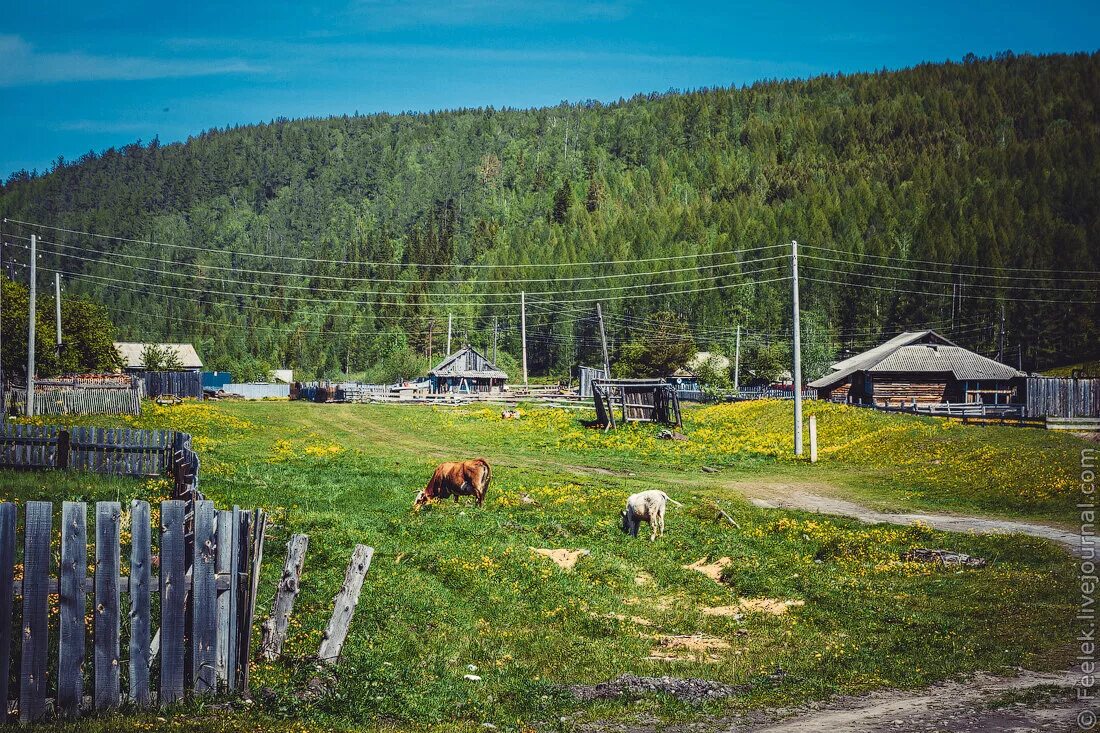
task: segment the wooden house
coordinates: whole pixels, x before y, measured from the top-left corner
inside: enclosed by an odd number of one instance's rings
[[[445,359],[428,373],[431,393],[443,393],[447,392],[468,393],[480,392],[489,393],[498,393],[505,389],[506,375],[474,348],[466,346]]]
[[[889,406],[961,403],[1008,404],[1021,402],[1025,374],[1016,369],[958,346],[934,331],[927,330],[904,333],[874,348],[833,364],[829,372],[808,385],[816,389],[820,398],[840,402]]]

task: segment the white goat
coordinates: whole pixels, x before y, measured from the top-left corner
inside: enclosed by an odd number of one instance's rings
[[[684,505],[670,498],[665,492],[658,490],[650,490],[631,495],[627,500],[626,509],[621,512],[623,532],[628,533],[633,537],[637,537],[639,526],[642,521],[649,523],[651,527],[651,541],[655,540],[658,534],[663,535],[665,530],[664,519],[666,503],[670,502],[678,506]]]

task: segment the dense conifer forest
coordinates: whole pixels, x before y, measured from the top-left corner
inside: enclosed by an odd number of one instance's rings
[[[210,367],[289,366],[308,376],[415,366],[446,349],[448,315],[453,318],[453,340],[492,350],[496,323],[501,366],[512,369],[519,354],[519,294],[525,290],[532,374],[563,374],[576,364],[601,364],[594,302],[602,301],[613,350],[638,340],[661,344],[673,315],[700,348],[730,353],[740,323],[746,371],[765,371],[784,362],[790,328],[790,243],[798,239],[807,376],[845,350],[864,347],[907,327],[932,326],[964,345],[996,357],[1004,322],[1003,359],[1032,370],[1097,357],[1100,315],[1100,54],[1017,56],[1009,54],[902,70],[638,96],[613,103],[565,103],[544,109],[483,109],[290,120],[207,131],[179,144],[138,143],[55,163],[47,173],[15,173],[0,189],[6,271],[25,281],[28,235],[39,234],[41,282],[61,270],[68,291],[106,305],[123,338],[195,342]]]

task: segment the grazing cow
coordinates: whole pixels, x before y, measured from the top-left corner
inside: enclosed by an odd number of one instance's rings
[[[460,496],[475,496],[478,507],[482,505],[491,479],[491,468],[484,458],[457,462],[447,462],[439,465],[424,490],[419,492],[414,502],[414,507],[424,505],[435,499],[445,499],[453,496],[456,502]]]
[[[670,498],[665,492],[658,490],[650,490],[631,495],[627,500],[626,509],[621,512],[622,524],[622,530],[633,537],[637,537],[639,526],[642,521],[649,523],[651,527],[651,541],[655,540],[658,534],[664,535],[664,519],[666,503],[670,502],[678,506],[684,506]]]

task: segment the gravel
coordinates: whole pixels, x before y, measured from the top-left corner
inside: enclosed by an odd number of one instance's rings
[[[568,688],[576,699],[584,702],[628,696],[636,696],[657,693],[663,693],[671,695],[682,701],[693,703],[729,697],[747,692],[747,686],[735,686],[709,680],[693,678],[655,677],[639,677],[628,673],[613,680],[592,685],[573,685]]]

